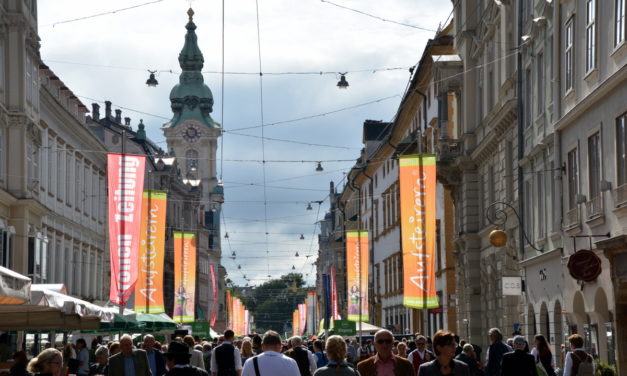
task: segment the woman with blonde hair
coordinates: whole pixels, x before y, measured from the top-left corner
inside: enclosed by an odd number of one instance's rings
[[[348,363],[345,361],[347,349],[344,339],[338,335],[334,335],[329,337],[326,343],[326,348],[327,356],[329,360],[326,366],[319,368],[315,371],[314,376],[358,376],[360,375],[358,371],[350,367]]]
[[[242,366],[246,361],[247,359],[251,358],[255,355],[254,354],[252,350],[252,342],[249,340],[245,340],[242,342],[241,349],[241,356]]]
[[[31,360],[28,364],[27,371],[35,375],[61,376],[63,368],[63,359],[62,354],[58,349],[48,348],[39,353],[39,355]]]
[[[406,343],[401,341],[401,342],[398,343],[397,348],[398,353],[397,355],[404,358],[407,358],[407,347]]]

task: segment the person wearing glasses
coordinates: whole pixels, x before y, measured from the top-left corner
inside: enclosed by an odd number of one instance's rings
[[[426,348],[427,340],[425,336],[417,333],[415,337],[416,349],[409,354],[407,358],[412,364],[416,372],[417,372],[420,366],[425,363],[435,359],[435,355],[430,351]]]
[[[433,347],[436,359],[421,365],[418,371],[418,376],[470,376],[468,365],[461,361],[454,359],[457,345],[452,332],[443,330],[439,330],[433,337]]]
[[[36,357],[31,360],[28,364],[27,370],[35,375],[48,376],[61,376],[63,367],[63,360],[62,353],[56,349],[50,348],[44,350]]]
[[[382,329],[375,334],[374,341],[374,345],[377,353],[369,358],[360,362],[357,366],[359,373],[363,376],[403,376],[414,375],[414,370],[411,362],[408,360],[393,354],[392,349],[394,340],[392,333],[388,330]]]

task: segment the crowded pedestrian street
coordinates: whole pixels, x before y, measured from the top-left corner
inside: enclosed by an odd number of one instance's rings
[[[627,376],[627,0],[299,0],[91,0],[0,0],[0,376]]]

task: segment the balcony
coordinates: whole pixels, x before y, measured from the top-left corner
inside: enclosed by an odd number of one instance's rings
[[[581,232],[581,219],[579,206],[575,206],[575,207],[567,211],[564,221],[565,221],[564,226],[566,231],[571,234]]]
[[[586,222],[589,226],[594,227],[600,225],[604,223],[604,214],[603,195],[597,195],[597,196],[586,202],[586,213],[587,217]]]

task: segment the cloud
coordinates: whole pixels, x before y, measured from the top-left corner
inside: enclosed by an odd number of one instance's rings
[[[184,40],[188,1],[168,0],[123,12],[55,26],[44,26],[54,22],[143,3],[139,1],[112,0],[105,2],[70,0],[43,0],[38,3],[42,58],[76,95],[112,101],[114,107],[121,106],[169,118],[171,114],[168,97],[171,87],[178,82],[178,75],[166,72],[158,73],[159,87],[149,89],[144,83],[148,76],[147,69],[180,71],[177,59]],[[223,263],[234,281],[243,284],[242,273],[260,282],[267,277],[268,264],[273,277],[290,272],[293,265],[308,276],[309,283],[315,282],[310,258],[289,256],[296,249],[302,255],[317,252],[317,238],[313,234],[316,220],[323,219],[329,201],[324,203],[317,219],[316,210],[306,211],[306,202],[323,199],[331,181],[339,182],[343,175],[341,170],[348,171],[354,162],[324,163],[325,173],[316,173],[314,163],[266,163],[266,181],[305,175],[309,176],[277,182],[270,185],[325,190],[315,191],[266,188],[268,232],[282,234],[268,236],[270,255],[285,255],[285,258],[245,258],[265,255],[263,188],[255,185],[228,188],[236,183],[258,183],[264,180],[260,162],[225,162],[223,176],[226,185],[224,210],[232,247],[240,258],[234,261],[242,267],[241,273],[229,257],[232,250],[223,238]],[[388,67],[409,67],[416,64],[431,33],[380,21],[315,0],[259,0],[262,68],[263,72],[304,71],[326,71],[337,72]],[[349,73],[346,77],[351,86],[346,90],[337,90],[338,75],[263,75],[264,121],[269,123],[325,112],[392,95],[399,97],[352,110],[312,119],[264,128],[264,136],[312,143],[347,146],[347,150],[268,141],[264,143],[266,159],[300,160],[357,159],[361,146],[361,128],[365,119],[390,121],[394,115],[409,77],[407,70]],[[222,116],[221,75],[204,74],[215,99],[213,119],[223,121],[226,130],[261,124],[259,75],[225,75],[224,112]],[[225,71],[259,72],[255,0],[225,1]],[[436,28],[451,12],[449,1],[392,0],[384,2],[369,0],[336,0],[339,4],[401,22]],[[221,0],[198,0],[193,2],[199,43],[205,59],[205,71],[221,70]],[[225,159],[262,159],[262,140],[226,133],[221,143]],[[166,148],[160,127],[167,120],[123,109],[123,116],[131,116],[134,127],[143,117],[149,137]],[[123,69],[66,64],[53,61],[115,66]],[[260,136],[260,128],[240,132]],[[278,201],[300,201],[296,203],[282,203]],[[236,218],[256,219],[247,222]],[[307,238],[299,241],[300,232]],[[92,101],[81,98],[88,105]]]

